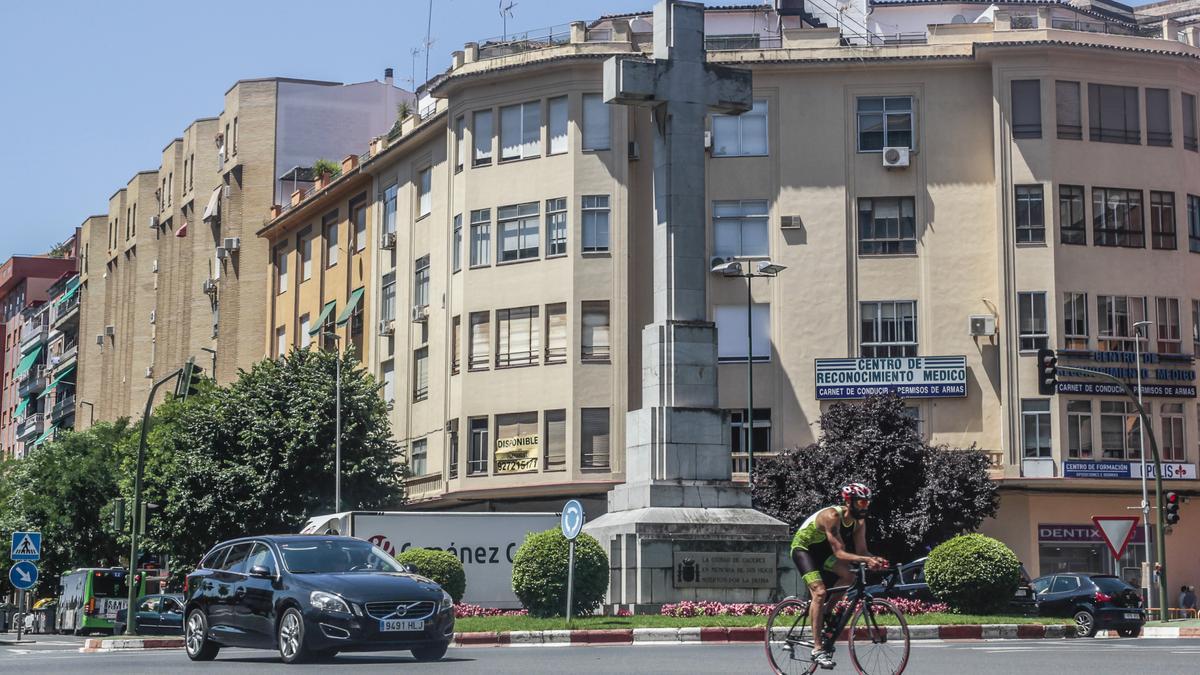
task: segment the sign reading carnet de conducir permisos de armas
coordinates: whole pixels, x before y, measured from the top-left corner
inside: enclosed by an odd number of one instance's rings
[[[858,399],[869,396],[893,393],[905,398],[965,397],[967,379],[966,356],[927,356],[923,357],[849,358],[815,359],[817,400]]]

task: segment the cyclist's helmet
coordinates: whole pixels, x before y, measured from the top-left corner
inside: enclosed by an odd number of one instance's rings
[[[841,492],[843,500],[848,507],[852,516],[861,519],[867,515],[867,509],[863,502],[869,502],[872,498],[872,492],[869,487],[861,483],[852,483],[842,487]]]

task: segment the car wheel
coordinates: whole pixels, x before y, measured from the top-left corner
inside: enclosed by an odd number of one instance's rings
[[[220,649],[219,645],[207,638],[208,629],[206,616],[202,610],[195,609],[188,616],[185,632],[185,650],[189,658],[194,661],[211,661],[216,657]]]
[[[432,643],[411,650],[413,657],[418,661],[424,662],[437,661],[444,657],[448,649],[448,643]]]
[[[1120,636],[1130,638],[1139,636],[1140,630],[1140,626],[1133,626],[1131,627],[1126,627],[1118,628],[1117,631]]]
[[[1076,628],[1076,637],[1094,637],[1097,631],[1094,614],[1087,610],[1080,610],[1075,613],[1074,617]]]
[[[304,622],[301,612],[293,607],[286,610],[280,620],[277,632],[277,641],[281,658],[285,664],[303,663],[311,658],[311,652],[305,648]]]

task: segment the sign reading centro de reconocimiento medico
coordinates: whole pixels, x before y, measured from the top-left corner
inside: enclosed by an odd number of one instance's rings
[[[817,400],[838,399],[855,399],[891,393],[908,398],[966,397],[966,356],[928,356],[922,357],[858,358],[815,359]]]

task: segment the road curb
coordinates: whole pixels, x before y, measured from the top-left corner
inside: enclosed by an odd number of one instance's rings
[[[176,638],[166,637],[164,638],[137,638],[103,639],[89,638],[78,651],[86,653],[96,653],[135,650],[164,649],[176,649],[184,647],[183,637]]]

